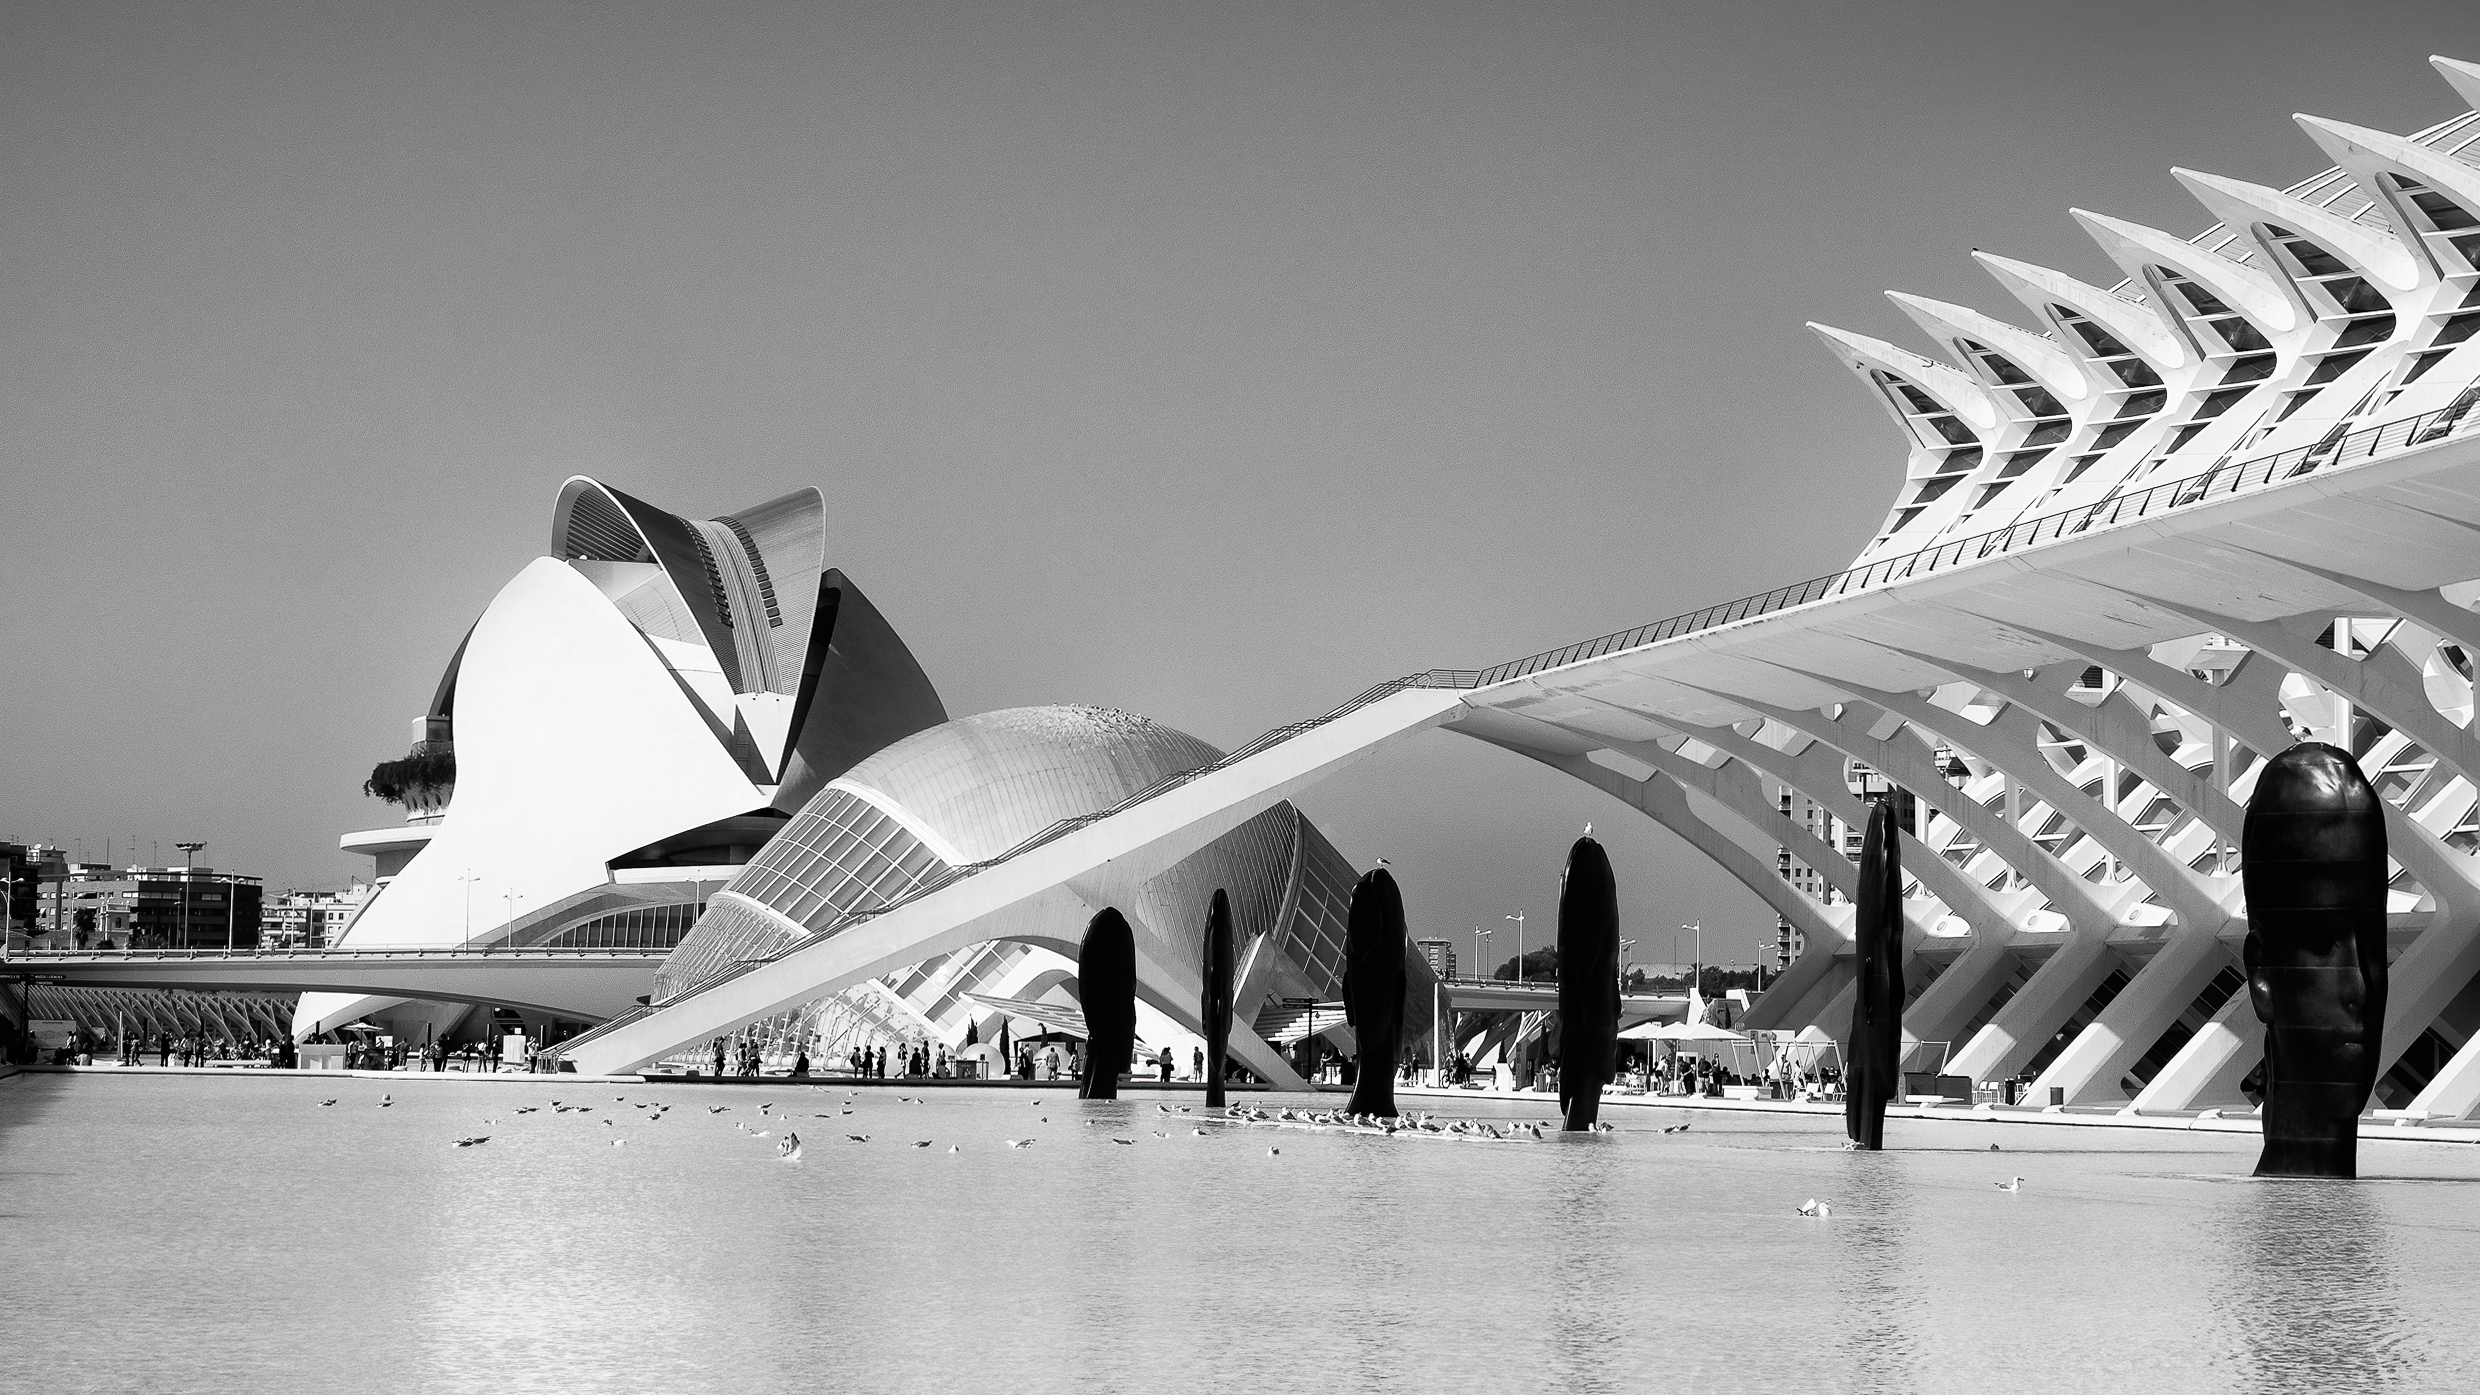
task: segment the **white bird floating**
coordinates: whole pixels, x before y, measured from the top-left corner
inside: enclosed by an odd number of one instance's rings
[[[1280,1147],[1270,1147],[1267,1155],[1271,1157],[1280,1155]]]
[[[1014,1149],[1019,1149],[1033,1146],[1035,1139],[1028,1138],[1020,1140],[1014,1139],[1007,1140],[1007,1147]]]
[[[1810,1217],[1827,1217],[1831,1215],[1830,1205],[1813,1198],[1798,1208],[1798,1215]]]
[[[786,1137],[779,1143],[778,1154],[780,1159],[788,1162],[800,1160],[802,1152],[802,1143],[796,1131],[787,1131]]]
[[[2012,1193],[2020,1191],[2024,1178],[2020,1176],[2015,1176],[2006,1181],[1992,1184],[1999,1190]]]

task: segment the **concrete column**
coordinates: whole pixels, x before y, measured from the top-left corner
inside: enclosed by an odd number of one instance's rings
[[[2127,1098],[2118,1085],[2123,1073],[2170,1028],[2217,973],[2234,961],[2217,934],[2173,932],[2164,939],[2150,961],[2103,1011],[2034,1081],[2036,1093],[2063,1086],[2068,1103]]]
[[[2084,1002],[2120,962],[2104,931],[2078,930],[2071,934],[2004,1007],[1950,1059],[1950,1072],[1977,1080],[2008,1077],[2020,1073],[2068,1017]]]
[[[2198,1108],[2243,1103],[2239,1083],[2263,1054],[2264,1028],[2255,1015],[2250,995],[2242,988],[2196,1034],[2127,1106],[2134,1113],[2169,1113]]]

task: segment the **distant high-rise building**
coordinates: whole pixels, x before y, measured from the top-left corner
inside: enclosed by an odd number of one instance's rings
[[[1456,952],[1451,942],[1443,939],[1421,939],[1414,942],[1415,950],[1424,957],[1434,974],[1443,981],[1455,977],[1457,962]]]
[[[372,884],[358,881],[343,890],[287,890],[266,901],[261,914],[261,945],[267,948],[321,948],[333,943],[373,894]]]

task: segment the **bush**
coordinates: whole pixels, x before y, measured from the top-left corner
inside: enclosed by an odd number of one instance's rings
[[[452,789],[456,778],[455,759],[452,751],[416,751],[408,756],[376,765],[362,787],[365,795],[400,805],[408,805],[413,797],[430,797]]]

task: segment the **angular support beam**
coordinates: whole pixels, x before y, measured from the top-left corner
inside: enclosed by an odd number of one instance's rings
[[[2078,930],[2068,937],[1992,1020],[1950,1057],[1949,1071],[1977,1080],[1996,1079],[2018,1075],[2120,962],[2105,932]]]

